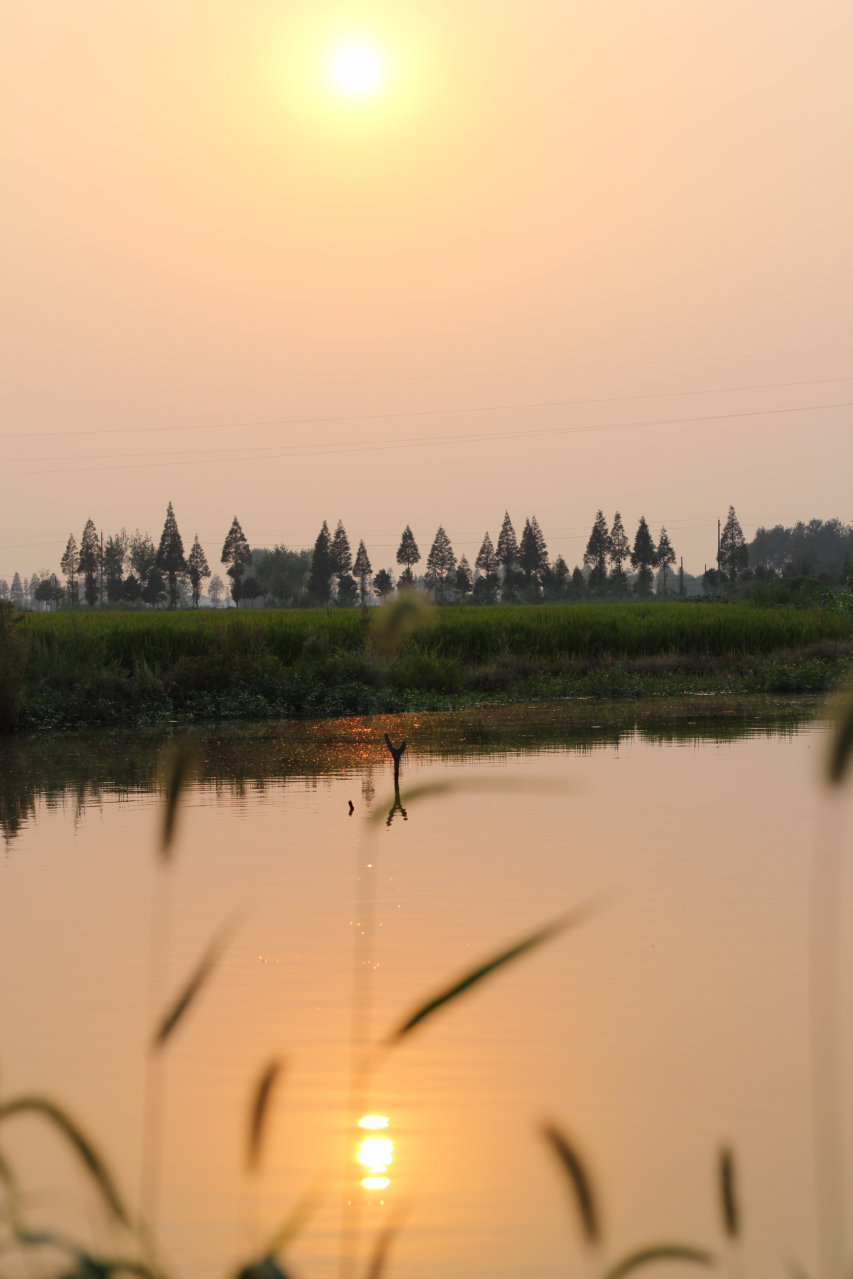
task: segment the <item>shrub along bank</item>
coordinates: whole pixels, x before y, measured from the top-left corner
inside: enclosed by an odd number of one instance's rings
[[[4,636],[8,631],[8,686],[0,702],[4,730],[214,719],[313,718],[564,697],[643,697],[658,693],[765,692],[815,692],[830,688],[853,670],[853,621],[827,612],[783,608],[763,611],[747,604],[650,604],[458,607],[430,611],[390,654],[379,641],[383,609],[287,610],[176,612],[91,612],[33,615],[14,621],[4,614]]]

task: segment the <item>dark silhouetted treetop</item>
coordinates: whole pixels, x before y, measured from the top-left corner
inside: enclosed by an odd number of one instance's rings
[[[428,575],[434,583],[441,582],[442,597],[444,593],[445,581],[456,565],[456,559],[448,536],[443,526],[439,526],[433,543],[428,556],[426,565]]]
[[[620,513],[616,511],[609,535],[609,540],[607,553],[609,561],[612,567],[614,577],[621,577],[623,573],[623,563],[630,558],[630,543],[625,532]]]
[[[221,557],[221,563],[227,565],[226,572],[232,580],[231,592],[235,602],[239,601],[241,582],[246,566],[252,563],[252,553],[238,520],[236,514],[225,540]]]
[[[87,604],[91,607],[96,603],[98,593],[97,586],[97,576],[100,559],[100,545],[97,531],[92,520],[90,518],[85,525],[81,541],[79,560],[79,571],[84,577],[84,593]]]
[[[565,586],[569,575],[568,565],[560,554],[555,561],[553,567],[554,577],[556,586],[561,589]]]
[[[455,571],[455,585],[463,599],[472,590],[472,574],[471,569],[466,557],[463,555]]]
[[[676,555],[665,527],[661,527],[656,556],[656,564],[663,572],[663,591],[666,592],[666,577],[668,568],[676,563]]]
[[[583,558],[584,565],[590,569],[589,583],[591,587],[602,587],[606,580],[606,564],[610,549],[610,536],[603,513],[599,508],[594,522]]]
[[[571,584],[573,591],[577,594],[582,593],[586,587],[586,582],[582,571],[580,567],[576,565],[572,573]]]
[[[143,590],[149,576],[156,564],[156,551],[149,533],[141,534],[138,529],[130,540],[129,558],[131,568],[138,579]]]
[[[354,574],[358,581],[361,599],[363,605],[366,599],[367,583],[372,571],[371,565],[364,542],[360,540],[353,568]]]
[[[489,533],[487,531],[475,561],[475,568],[479,569],[481,573],[488,576],[496,573],[499,566],[497,556],[492,543]]]
[[[13,576],[12,584],[10,590],[11,598],[18,607],[23,603],[23,589],[20,574],[16,571]]]
[[[163,530],[157,554],[156,567],[168,578],[170,607],[174,608],[177,603],[177,576],[188,571],[182,543],[171,502],[169,502]]]
[[[652,570],[656,563],[657,554],[655,545],[645,518],[641,517],[631,554],[631,564],[638,574],[636,586],[637,593],[641,595],[648,593],[651,588],[653,578]]]
[[[67,587],[70,601],[73,605],[77,599],[77,578],[79,571],[79,559],[76,542],[73,533],[69,537],[67,545],[60,564],[61,569],[67,580]]]
[[[130,537],[123,528],[120,533],[108,537],[104,547],[103,556],[103,570],[106,595],[110,602],[116,602],[124,598],[123,583],[125,567],[130,544]]]
[[[731,581],[736,580],[737,575],[749,566],[749,553],[742,530],[735,513],[734,507],[730,505],[726,523],[721,535],[718,562],[720,568],[727,573]]]
[[[331,580],[334,575],[334,566],[331,548],[331,538],[326,520],[316,538],[312,554],[311,567],[309,578],[309,593],[314,600],[325,603],[329,599],[331,592]]]
[[[191,587],[193,607],[199,607],[202,581],[211,575],[204,551],[196,534],[187,563]]]
[[[410,577],[413,566],[420,561],[421,556],[416,542],[410,527],[407,525],[402,535],[396,558],[398,564],[405,565]]]
[[[334,574],[338,579],[339,584],[345,574],[349,574],[352,568],[352,554],[347,535],[341,520],[339,520],[331,544],[330,551]]]
[[[511,568],[515,563],[518,557],[518,546],[514,529],[507,511],[505,515],[499,536],[496,551],[496,557],[499,565],[505,569]]]
[[[390,570],[382,569],[375,574],[373,584],[375,594],[378,598],[385,599],[391,592],[394,588],[394,583],[393,576]]]
[[[538,579],[541,573],[547,568],[548,562],[547,550],[544,539],[535,516],[530,519],[526,519],[518,552],[518,563],[528,582]]]

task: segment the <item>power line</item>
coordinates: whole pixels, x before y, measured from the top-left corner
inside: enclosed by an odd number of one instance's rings
[[[426,436],[407,441],[386,441],[331,445],[315,449],[302,445],[254,446],[254,453],[227,457],[202,457],[194,454],[184,462],[177,462],[172,465],[199,465],[225,462],[230,463],[286,458],[290,460],[350,453],[369,453],[381,451],[395,451],[437,445],[454,445],[562,435],[575,435],[653,427],[663,427],[799,413],[834,410],[853,407],[853,401],[839,402],[769,409],[750,410],[644,421],[631,421],[580,427],[561,427],[449,436]],[[58,473],[73,474],[159,467],[166,464],[162,460],[125,463],[106,466],[67,467],[9,472],[10,478]],[[161,454],[161,458],[184,455],[189,450],[179,450],[172,454]],[[282,449],[303,449],[303,452],[283,452]],[[218,452],[234,453],[234,449],[229,447]],[[19,459],[26,462],[36,459]]]
[[[293,418],[280,418],[162,426],[77,428],[71,430],[39,432],[12,432],[0,434],[0,439],[28,439],[73,437],[83,435],[111,435],[166,432],[189,430],[247,429],[270,426],[316,425],[352,422],[391,420],[545,408],[560,408],[672,398],[681,398],[697,395],[725,394],[756,390],[788,389],[805,386],[824,385],[853,381],[853,375],[843,375],[830,378],[686,390],[558,400],[406,410]],[[11,459],[25,461],[32,459]]]

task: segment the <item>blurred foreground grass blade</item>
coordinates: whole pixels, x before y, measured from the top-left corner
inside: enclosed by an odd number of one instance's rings
[[[282,1225],[269,1240],[266,1249],[266,1255],[272,1257],[279,1255],[287,1246],[291,1240],[301,1233],[307,1223],[317,1210],[327,1193],[328,1179],[325,1175],[316,1180],[302,1195]]]
[[[267,1255],[241,1269],[237,1275],[237,1279],[289,1279],[287,1272],[286,1273],[273,1255]]]
[[[596,1244],[601,1236],[600,1220],[591,1180],[580,1157],[564,1134],[553,1124],[541,1126],[541,1134],[555,1152],[566,1174],[574,1195],[581,1221],[582,1228],[587,1244]]]
[[[842,781],[847,770],[853,750],[853,699],[848,699],[839,711],[834,738],[832,744],[829,765],[829,774],[832,781],[838,784]]]
[[[274,1059],[266,1067],[259,1078],[254,1090],[249,1117],[247,1157],[247,1166],[250,1171],[256,1169],[260,1162],[266,1118],[269,1110],[269,1104],[276,1082],[284,1067],[280,1060]]]
[[[555,918],[556,919],[468,971],[415,1010],[397,1027],[388,1034],[382,1042],[386,1048],[393,1047],[429,1016],[508,963],[520,957],[589,918],[599,907],[600,899],[592,899]]]
[[[174,840],[179,802],[183,789],[195,772],[196,751],[194,746],[188,739],[183,738],[167,747],[162,754],[159,768],[161,784],[165,800],[161,841],[161,853],[165,861],[171,858],[171,847]]]
[[[647,1265],[664,1260],[683,1261],[709,1267],[716,1264],[716,1258],[709,1251],[690,1245],[676,1243],[651,1245],[633,1252],[618,1262],[605,1273],[603,1279],[619,1279]]]
[[[7,1188],[10,1192],[14,1192],[17,1188],[18,1184],[16,1176],[12,1167],[5,1155],[0,1150],[0,1180]]]
[[[130,1227],[130,1219],[114,1180],[104,1161],[88,1138],[66,1112],[49,1099],[35,1095],[25,1095],[0,1104],[0,1121],[15,1115],[26,1114],[37,1114],[47,1119],[62,1133],[89,1173],[114,1217],[123,1225]]]
[[[369,1263],[365,1272],[365,1279],[381,1279],[390,1250],[401,1228],[408,1209],[404,1208],[396,1213],[394,1218],[379,1234]]]
[[[136,1258],[92,1256],[73,1241],[51,1231],[39,1230],[21,1230],[16,1232],[16,1241],[24,1247],[32,1248],[46,1247],[63,1252],[75,1258],[79,1267],[75,1275],[89,1279],[106,1279],[111,1275],[124,1273],[138,1276],[142,1279],[162,1279],[162,1272],[143,1261]]]
[[[737,1238],[740,1230],[740,1218],[736,1188],[736,1177],[734,1157],[733,1152],[727,1148],[720,1150],[719,1159],[719,1182],[721,1206],[725,1231],[729,1238]]]
[[[233,921],[228,921],[217,933],[205,951],[182,991],[162,1020],[152,1042],[152,1049],[157,1050],[163,1048],[209,978],[224,952],[234,930]]]

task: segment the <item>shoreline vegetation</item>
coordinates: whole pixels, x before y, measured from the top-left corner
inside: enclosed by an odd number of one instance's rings
[[[0,653],[0,726],[5,732],[72,731],[95,727],[128,728],[223,721],[298,720],[453,710],[558,700],[635,700],[664,697],[818,694],[834,689],[853,673],[853,620],[839,612],[791,608],[760,609],[746,602],[494,606],[433,609],[412,592],[383,609],[134,612],[122,611],[14,615],[6,604]]]

